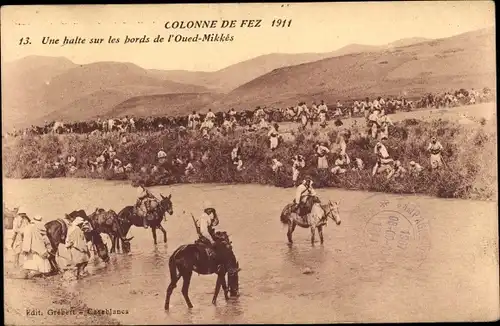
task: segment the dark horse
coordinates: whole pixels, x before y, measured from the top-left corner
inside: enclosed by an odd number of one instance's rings
[[[66,240],[68,228],[67,223],[62,219],[59,219],[47,222],[45,225],[47,232],[47,236],[50,242],[52,249],[48,258],[52,268],[52,272],[56,273],[60,270],[55,258],[58,251],[59,244],[64,244]],[[94,246],[96,247],[98,256],[105,262],[108,262],[110,258],[109,259],[108,249],[106,245],[103,241],[99,233],[95,229],[91,228],[89,229],[84,229],[85,237],[87,241],[91,241]]]
[[[130,242],[134,237],[126,238],[125,233],[122,229],[122,227],[119,221],[118,216],[114,210],[110,210],[106,211],[101,208],[97,208],[94,212],[88,216],[88,219],[94,229],[100,233],[108,234],[112,241],[112,245],[110,253],[115,253],[115,248],[119,250],[120,244],[119,239],[122,243],[123,252],[126,253],[130,252]]]
[[[155,246],[157,243],[156,230],[157,228],[161,230],[163,234],[165,244],[167,241],[167,237],[165,229],[162,227],[161,223],[163,219],[166,212],[170,215],[174,214],[173,213],[173,205],[171,201],[171,195],[165,197],[160,194],[161,200],[155,210],[150,214],[152,219],[148,219],[148,224],[151,228],[152,233]],[[134,206],[127,206],[118,213],[118,218],[123,230],[123,234],[125,237],[129,230],[132,225],[139,227],[143,227],[143,219],[136,214],[136,210]]]
[[[183,278],[182,294],[189,308],[193,307],[188,295],[189,287],[193,271],[203,275],[217,274],[217,279],[212,303],[216,305],[216,299],[222,285],[226,301],[228,298],[228,291],[232,297],[238,296],[239,286],[239,281],[238,274],[240,270],[238,262],[233,252],[232,247],[226,232],[216,232],[215,241],[216,251],[220,256],[215,258],[211,257],[207,251],[207,245],[197,242],[193,244],[183,245],[176,249],[169,259],[169,266],[171,281],[166,291],[165,306],[165,310],[169,310],[170,297],[179,279]],[[225,276],[227,272],[228,279],[227,286]]]

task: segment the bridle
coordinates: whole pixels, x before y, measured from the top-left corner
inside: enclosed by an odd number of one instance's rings
[[[334,217],[333,208],[330,206],[333,205],[330,200],[327,206],[328,206],[328,209],[329,207],[328,212],[327,211],[325,215],[328,219],[329,216],[331,216],[330,218],[337,223],[337,222]]]

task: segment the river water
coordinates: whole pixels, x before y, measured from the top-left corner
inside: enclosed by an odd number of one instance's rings
[[[498,289],[491,284],[498,284],[497,203],[459,200],[448,200],[418,196],[399,196],[323,188],[318,191],[321,199],[340,200],[341,226],[330,222],[325,230],[325,244],[311,246],[309,229],[295,229],[293,246],[287,245],[286,228],[279,221],[280,211],[294,196],[294,190],[254,185],[177,185],[150,188],[154,194],[171,194],[175,212],[164,224],[169,240],[165,245],[158,230],[159,244],[154,247],[150,229],[132,228],[129,234],[134,236],[131,255],[115,254],[108,265],[101,268],[89,267],[92,274],[70,285],[61,285],[62,279],[58,277],[31,281],[6,278],[5,289],[7,303],[6,322],[21,321],[25,324],[77,323],[79,319],[58,319],[52,316],[24,317],[24,309],[38,308],[44,311],[53,307],[67,307],[52,296],[75,296],[89,308],[123,310],[129,313],[110,316],[116,322],[127,324],[248,323],[305,323],[462,320],[484,320],[496,317],[494,307],[498,307]],[[240,297],[226,302],[221,292],[217,306],[210,304],[216,277],[193,275],[189,292],[194,309],[188,309],[180,292],[182,280],[173,292],[169,313],[163,310],[166,286],[169,282],[168,257],[177,247],[195,240],[196,233],[189,213],[199,214],[204,200],[210,200],[218,210],[220,221],[218,228],[229,232],[240,267]],[[135,202],[136,190],[127,183],[84,179],[4,180],[4,201],[9,208],[20,203],[32,214],[41,214],[45,220],[56,219],[76,209],[85,209],[88,214],[98,207],[117,211]],[[394,264],[387,264],[369,252],[364,231],[370,217],[364,211],[375,209],[379,202],[394,202],[403,200],[417,207],[428,228],[429,238],[418,263],[406,264],[396,258]],[[109,323],[109,320],[94,318],[84,323]],[[303,274],[306,267],[314,273]],[[46,291],[47,297],[40,296],[40,291]],[[7,252],[5,264],[10,264]]]

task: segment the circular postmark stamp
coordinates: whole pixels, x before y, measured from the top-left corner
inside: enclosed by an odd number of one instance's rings
[[[363,201],[352,213],[352,217],[360,221],[359,227],[361,228],[360,240],[368,260],[388,267],[392,266],[397,267],[414,268],[420,266],[427,256],[431,245],[430,226],[428,219],[424,217],[420,208],[416,203],[407,198],[377,194]]]

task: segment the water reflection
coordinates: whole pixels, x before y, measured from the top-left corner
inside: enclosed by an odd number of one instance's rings
[[[338,262],[325,246],[309,247],[302,245],[292,245],[287,248],[285,255],[286,261],[292,263],[294,266],[299,268],[310,267],[320,268],[332,262]]]
[[[218,305],[215,309],[215,318],[221,323],[228,324],[235,321],[233,320],[237,317],[241,317],[240,318],[244,316],[244,310],[238,299],[230,299],[226,301],[223,301],[222,305]]]
[[[233,241],[236,255],[243,269],[240,273],[240,298],[226,301],[221,293],[215,307],[211,303],[216,277],[193,275],[189,292],[194,308],[188,310],[181,292],[182,279],[172,295],[170,312],[162,314],[166,287],[170,280],[167,263],[172,251],[182,244],[191,243],[196,237],[190,217],[181,215],[180,208],[174,208],[176,214],[163,224],[168,233],[168,246],[162,242],[163,236],[158,232],[158,246],[153,244],[150,230],[133,227],[127,236],[134,236],[131,254],[115,254],[107,268],[96,269],[96,273],[67,286],[67,293],[79,292],[77,298],[92,307],[110,307],[131,310],[131,315],[115,317],[123,324],[164,324],[221,323],[230,324],[246,322],[291,323],[332,322],[361,314],[360,308],[374,307],[365,316],[374,317],[376,311],[388,309],[374,296],[366,298],[371,293],[386,293],[396,299],[406,300],[406,296],[417,302],[426,299],[425,292],[399,290],[394,284],[419,276],[428,282],[436,272],[435,266],[447,271],[440,261],[431,261],[420,269],[389,275],[392,280],[380,282],[389,274],[370,262],[358,238],[362,228],[361,221],[346,218],[341,227],[333,227],[325,230],[325,244],[311,247],[309,230],[299,229],[294,233],[295,244],[287,247],[286,232],[278,221],[278,208],[289,201],[291,194],[281,189],[252,186],[207,186],[184,185],[172,187],[155,187],[154,192],[170,193],[174,187],[173,200],[175,206],[197,214],[199,203],[192,198],[205,198],[220,206],[221,224],[220,229],[229,232]],[[79,199],[78,205],[85,208],[97,206],[118,211],[126,205],[135,202],[135,190],[127,185],[96,181],[63,179],[50,181],[27,180],[11,182],[9,189],[28,189],[9,195],[10,199],[6,204],[31,201],[43,203],[39,209],[54,217],[74,209],[72,200]],[[441,232],[457,219],[446,212],[466,208],[453,202],[454,208],[442,201],[434,201],[428,204],[442,207],[434,207],[446,223],[436,221],[434,232]],[[349,192],[347,203],[342,203],[342,213],[351,216],[350,210],[366,197],[367,193]],[[50,285],[62,282],[57,278],[51,278],[38,286],[46,293],[53,291]],[[340,196],[345,194],[338,190],[323,190],[324,195]],[[34,281],[21,281],[23,287],[30,287],[39,292]],[[114,193],[113,198],[101,198],[100,193]],[[332,309],[333,299],[345,305]],[[432,283],[439,291],[447,290],[439,287],[444,282]],[[306,266],[313,270],[312,274],[302,274]],[[70,197],[61,196],[61,192],[75,194]],[[465,259],[466,267],[475,264]],[[448,247],[444,247],[439,255],[444,255]],[[456,243],[454,248],[466,249]],[[443,239],[439,244],[448,245]],[[44,199],[36,198],[42,193]],[[47,182],[52,182],[47,190]],[[91,263],[87,271],[93,268]],[[10,257],[3,261],[11,261]]]

